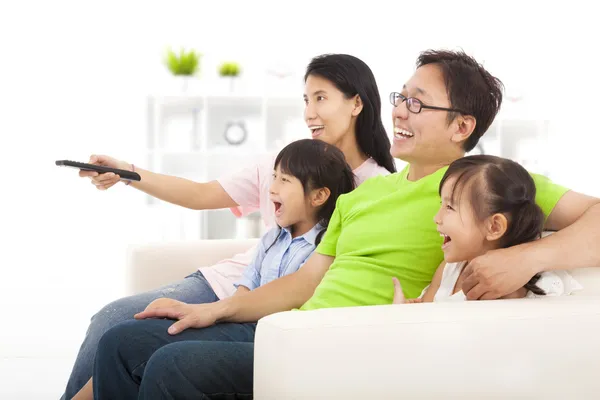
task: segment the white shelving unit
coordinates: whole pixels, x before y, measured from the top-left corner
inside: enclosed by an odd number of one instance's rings
[[[286,143],[301,137],[307,137],[306,127],[303,121],[304,106],[301,96],[231,95],[156,95],[148,97],[147,167],[152,171],[202,182],[213,180],[257,161],[260,156],[277,151]],[[259,237],[262,231],[259,214],[239,220],[228,210],[195,211],[177,207],[148,196],[147,204],[164,212],[163,228],[168,234],[168,238],[178,240],[230,238],[235,237]],[[247,132],[246,140],[239,145],[229,144],[225,137],[225,129],[232,124],[241,124]]]

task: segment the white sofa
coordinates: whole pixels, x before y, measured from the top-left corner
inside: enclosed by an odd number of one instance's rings
[[[308,312],[288,311],[269,316],[259,321],[255,342],[254,386],[256,399],[435,399],[446,398],[475,399],[600,399],[600,269],[586,268],[571,273],[585,288],[575,296],[558,298],[505,300],[473,302],[416,304],[403,306],[378,306],[321,310]],[[129,253],[127,282],[129,293],[144,291],[181,278],[202,265],[208,265],[249,248],[256,240],[208,240],[199,242],[154,244],[134,247]]]

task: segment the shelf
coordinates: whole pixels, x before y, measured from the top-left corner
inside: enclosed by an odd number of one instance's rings
[[[188,96],[169,95],[165,96],[159,96],[161,97],[151,96],[150,98],[157,106],[161,106],[170,109],[186,109],[203,108],[205,103],[205,98],[202,96]]]
[[[284,96],[275,96],[266,98],[266,102],[268,107],[278,107],[293,108],[297,108],[303,111],[305,106],[305,105],[301,96],[290,97]]]
[[[184,157],[189,156],[199,156],[203,157],[208,156],[244,156],[249,155],[254,157],[258,157],[269,154],[269,151],[249,152],[248,149],[231,146],[231,148],[224,147],[220,147],[207,150],[193,150],[195,151],[175,150],[171,151],[167,150],[151,150],[147,153],[151,156],[180,156]]]
[[[264,98],[259,96],[253,96],[249,95],[245,96],[235,95],[220,95],[216,96],[206,96],[206,103],[208,106],[229,107],[238,107],[240,106],[245,107],[251,105],[256,105],[261,107],[264,100]]]
[[[232,101],[241,100],[272,100],[293,101],[302,103],[302,95],[294,94],[289,95],[285,94],[277,94],[269,95],[258,93],[226,93],[218,93],[188,94],[161,94],[159,93],[149,94],[148,97],[155,100],[179,100],[183,101],[192,99],[217,100],[215,101],[224,100]]]
[[[148,130],[146,155],[149,169],[154,172],[186,178],[198,182],[205,182],[230,174],[264,160],[264,156],[274,156],[281,147],[293,140],[310,137],[303,115],[304,107],[300,89],[290,96],[282,92],[270,95],[254,92],[214,93],[203,89],[204,93],[160,95],[154,94],[148,97]],[[228,210],[207,210],[195,214],[185,213],[179,214],[166,211],[164,215],[165,230],[175,237],[179,235],[179,239],[198,238],[226,238],[260,236],[252,219],[238,219]],[[233,124],[239,124],[247,133],[246,140],[239,145],[230,145],[225,138],[225,130]],[[147,196],[149,206],[161,205],[161,201]]]

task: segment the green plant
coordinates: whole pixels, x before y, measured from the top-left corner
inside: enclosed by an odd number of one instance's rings
[[[186,51],[182,48],[178,54],[169,48],[166,55],[165,63],[169,70],[175,75],[192,75],[196,73],[198,69],[200,59],[202,54],[193,50]]]
[[[238,63],[234,62],[224,62],[219,68],[219,74],[224,77],[227,76],[235,77],[239,75],[241,71],[241,69]]]

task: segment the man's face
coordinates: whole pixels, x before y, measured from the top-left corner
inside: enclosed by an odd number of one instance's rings
[[[456,152],[458,144],[450,139],[456,130],[456,124],[447,122],[448,111],[434,110],[424,108],[417,114],[411,112],[407,109],[406,100],[393,108],[392,114],[394,126],[394,135],[391,152],[394,157],[410,163],[420,164],[437,163],[446,161],[450,155]],[[448,108],[452,108],[448,98],[442,73],[439,67],[433,64],[427,64],[417,69],[415,73],[403,87],[401,94],[408,98],[413,97],[418,99],[425,105]]]

